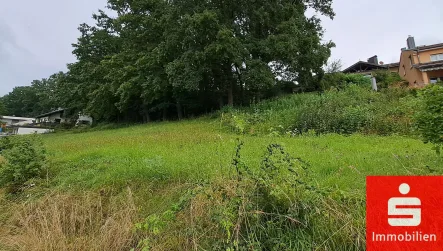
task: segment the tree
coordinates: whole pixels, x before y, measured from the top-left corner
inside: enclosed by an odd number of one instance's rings
[[[35,89],[31,86],[26,86],[22,87],[14,87],[13,91],[3,97],[2,99],[10,116],[14,116],[29,117],[36,116],[39,112],[41,110],[39,100]]]
[[[319,17],[306,17],[305,12],[310,8],[333,19],[332,0],[210,0],[194,0],[168,1],[162,0],[108,0],[108,8],[118,15],[110,17],[103,10],[93,15],[96,25],[80,24],[79,29],[81,35],[73,46],[77,62],[68,65],[68,72],[56,74],[46,79],[33,82],[29,94],[23,88],[20,100],[25,99],[32,102],[17,103],[6,108],[19,109],[21,114],[33,114],[59,107],[69,108],[68,114],[73,116],[79,112],[89,113],[98,121],[145,121],[184,117],[209,112],[227,105],[231,106],[248,104],[278,93],[278,88],[290,89],[286,85],[297,83],[304,90],[320,90],[320,80],[324,74],[323,66],[329,59],[332,42],[322,42],[323,32]]]
[[[342,71],[342,69],[343,65],[341,60],[339,59],[335,60],[332,60],[326,64],[325,73],[331,74],[332,73],[338,73]]]
[[[0,115],[4,115],[3,116],[8,114],[8,113],[4,104],[2,98],[0,98]]]

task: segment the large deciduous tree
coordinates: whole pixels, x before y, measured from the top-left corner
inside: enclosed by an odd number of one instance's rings
[[[68,73],[53,76],[47,80],[35,81],[32,86],[36,93],[27,93],[28,89],[19,89],[9,95],[24,94],[22,99],[37,100],[38,106],[31,111],[28,104],[19,104],[17,114],[35,114],[35,110],[45,110],[57,106],[69,108],[70,113],[87,112],[97,120],[110,121],[148,121],[152,119],[182,118],[186,116],[210,111],[226,105],[243,105],[269,97],[283,84],[302,87],[305,91],[319,88],[319,80],[323,75],[322,67],[329,59],[332,42],[322,42],[323,32],[320,21],[316,16],[307,17],[306,13],[309,8],[330,18],[335,17],[331,7],[332,0],[181,0],[177,1],[157,0],[108,0],[108,7],[115,15],[111,17],[102,10],[93,15],[96,25],[81,24],[79,28],[81,35],[73,46],[77,62],[68,65]]]

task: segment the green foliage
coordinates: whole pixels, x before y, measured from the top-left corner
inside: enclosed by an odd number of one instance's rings
[[[14,137],[2,138],[0,142],[1,155],[6,160],[0,163],[0,185],[4,186],[6,185],[11,187],[13,191],[18,188],[31,179],[40,177],[46,172],[46,158],[45,151],[41,139],[37,136],[16,136]]]
[[[173,204],[169,209],[160,214],[152,214],[145,218],[142,222],[135,224],[135,229],[139,234],[147,236],[138,242],[137,248],[143,251],[147,251],[151,250],[151,244],[154,240],[156,238],[167,230],[167,226],[174,222],[177,218],[177,214],[185,208],[189,203],[189,202],[196,192],[192,190],[188,190],[185,194],[180,197],[178,202]]]
[[[163,122],[101,130],[87,132],[80,135],[67,132],[46,135],[42,138],[49,153],[50,175],[46,187],[30,189],[24,195],[34,199],[43,192],[72,193],[77,197],[92,192],[109,194],[114,201],[115,195],[129,186],[134,193],[134,201],[139,220],[133,222],[148,223],[147,228],[135,230],[133,247],[144,240],[140,247],[150,247],[154,250],[192,250],[196,247],[203,250],[235,250],[237,235],[240,245],[247,250],[269,250],[271,246],[278,250],[364,250],[365,241],[365,176],[370,175],[442,175],[442,159],[420,140],[398,136],[318,134],[311,130],[298,137],[283,137],[276,135],[262,137],[242,136],[243,145],[237,154],[233,153],[238,135],[221,130],[219,120],[201,118],[176,122]],[[295,112],[288,104],[307,101],[298,95],[261,103],[252,111],[251,121],[268,121],[267,109],[276,113],[275,120],[286,113],[280,113],[288,107],[288,114]],[[392,93],[382,90],[382,98],[392,101],[406,99],[403,104],[409,107],[415,99],[404,93]],[[400,117],[405,109],[394,105],[389,116]],[[232,164],[233,154],[242,173],[240,183]],[[177,211],[173,208],[180,203],[182,196],[187,202]],[[1,204],[16,209],[16,205],[4,199]],[[256,195],[266,195],[272,204]],[[269,146],[269,142],[275,142],[283,148],[284,154],[276,144]],[[290,162],[298,175],[290,171]],[[188,196],[188,190],[195,191],[195,195]],[[160,232],[156,235],[150,229],[156,230],[156,225]],[[275,130],[281,130],[276,120]],[[168,211],[177,212],[172,218]],[[226,108],[225,113],[236,110]],[[47,236],[37,235],[46,241]],[[1,220],[10,217],[7,213]],[[354,95],[358,99],[362,99],[361,95]],[[274,179],[274,185],[268,179]]]
[[[344,213],[340,217],[329,210],[339,205],[336,201],[327,199],[330,195],[340,202],[342,207],[355,207],[355,202],[364,204],[364,196],[354,197],[330,191],[320,189],[312,185],[313,181],[309,176],[309,164],[300,158],[295,158],[288,154],[282,146],[277,144],[268,145],[267,150],[258,169],[246,165],[240,153],[243,143],[239,143],[233,163],[238,176],[234,195],[225,197],[226,202],[220,206],[212,218],[216,220],[226,236],[226,240],[219,240],[216,250],[309,250],[320,247],[326,250],[361,250],[364,245],[364,220],[348,222],[351,212]],[[340,233],[333,228],[346,224],[350,226],[342,227]],[[364,210],[357,210],[353,209],[353,213],[364,215]],[[337,226],[331,228],[331,223]]]
[[[66,97],[62,95],[63,90],[61,86],[64,77],[64,73],[52,74],[49,78],[40,80],[34,80],[30,86],[19,87],[15,87],[13,91],[1,98],[0,107],[0,115],[4,115],[28,117],[32,117],[63,107],[64,103],[62,102]],[[4,113],[1,112],[1,102],[4,106]]]
[[[440,150],[443,145],[443,84],[435,84],[428,86],[419,93],[422,100],[422,106],[417,115],[417,119],[416,124],[425,142],[434,144],[436,152],[440,155]]]
[[[237,133],[260,134],[288,134],[293,136],[306,133],[310,130],[314,130],[317,134],[330,133],[352,134],[356,132],[385,135],[390,134],[412,134],[412,119],[417,100],[404,89],[387,89],[380,92],[372,92],[368,86],[352,84],[340,90],[332,90],[317,94],[311,93],[297,94],[274,100],[253,105],[247,109],[230,111],[222,113],[221,122]]]
[[[325,90],[324,91],[333,89],[339,89],[339,90],[343,89],[352,84],[353,84],[366,87],[370,87],[371,85],[371,81],[369,77],[359,74],[346,74],[339,72],[334,72],[324,75],[324,76],[320,82],[321,88],[321,90]]]
[[[3,116],[8,114],[7,111],[6,107],[4,103],[3,98],[0,98],[0,116],[4,115]]]
[[[144,122],[174,118],[180,119],[210,112],[227,104],[231,106],[246,104],[286,91],[277,79],[281,78],[286,84],[297,81],[303,90],[318,90],[317,79],[324,74],[322,67],[330,56],[330,49],[335,45],[331,42],[324,42],[320,18],[315,16],[307,18],[305,14],[308,6],[322,15],[333,18],[332,0],[275,1],[253,0],[228,1],[222,0],[209,1],[109,0],[107,7],[117,16],[112,17],[101,11],[93,15],[96,25],[81,24],[78,28],[81,34],[74,45],[73,53],[79,61],[68,65],[68,72],[43,81],[34,81],[32,87],[19,88],[7,96],[7,108],[15,115],[29,116],[60,107],[69,108],[67,116],[83,112],[92,116],[96,121],[111,122]]]
[[[375,76],[377,82],[377,86],[382,89],[383,88],[388,88],[394,86],[400,87],[404,87],[408,86],[408,82],[403,80],[398,73],[394,73],[386,70],[378,70],[374,72],[374,78]]]

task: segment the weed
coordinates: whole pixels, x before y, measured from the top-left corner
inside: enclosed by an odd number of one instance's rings
[[[35,136],[21,137],[17,137],[2,139],[2,154],[4,161],[0,162],[0,185],[9,186],[11,192],[17,192],[21,186],[30,179],[40,177],[45,174],[46,168],[46,160],[45,149],[40,138],[34,135]]]
[[[50,194],[36,202],[31,202],[21,205],[10,221],[9,232],[6,236],[0,236],[0,243],[12,250],[40,251],[63,250],[126,250],[130,249],[135,239],[132,229],[135,222],[136,210],[132,196],[132,192],[128,189],[126,193],[119,197],[110,198],[109,196],[92,193],[88,193],[81,195]]]
[[[423,100],[422,107],[420,111],[417,115],[417,127],[423,138],[426,143],[430,143],[434,144],[434,148],[438,154],[440,154],[440,150],[443,145],[443,85],[436,84],[429,86],[420,92],[420,95]]]

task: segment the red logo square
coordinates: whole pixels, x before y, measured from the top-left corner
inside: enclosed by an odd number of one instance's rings
[[[366,181],[367,200],[366,209],[367,214],[366,219],[367,227],[366,238],[368,251],[414,251],[434,251],[443,250],[443,176],[408,176],[404,177],[396,176],[369,176]]]

